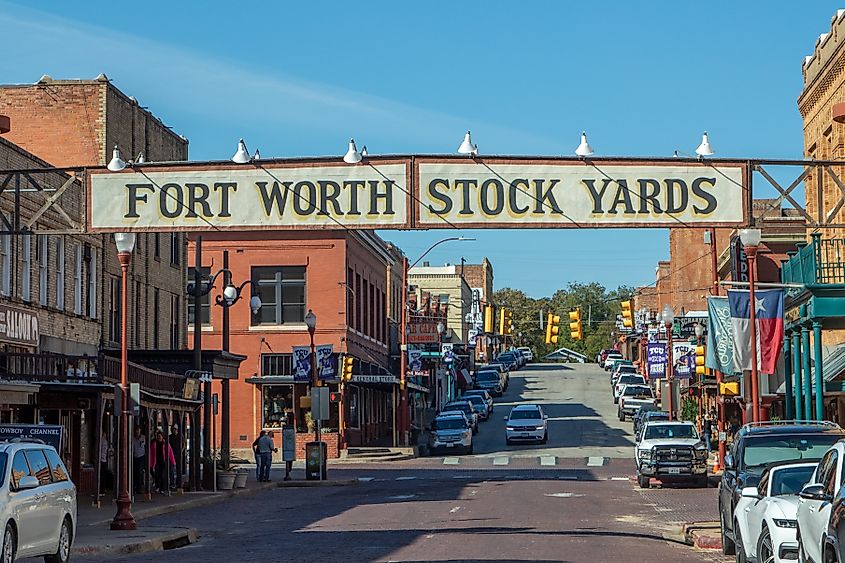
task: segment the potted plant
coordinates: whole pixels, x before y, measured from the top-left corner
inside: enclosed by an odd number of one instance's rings
[[[231,490],[234,488],[237,475],[234,467],[227,464],[224,465],[220,450],[216,450],[214,457],[217,461],[217,465],[216,480],[217,490]]]
[[[249,470],[245,468],[236,468],[236,476],[234,484],[234,488],[244,488],[246,487]]]

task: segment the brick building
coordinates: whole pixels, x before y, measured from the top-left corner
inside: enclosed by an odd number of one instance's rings
[[[450,342],[457,345],[464,345],[467,341],[467,331],[466,314],[472,311],[472,293],[471,288],[462,274],[460,266],[448,264],[444,266],[431,266],[427,261],[409,270],[408,281],[411,290],[417,294],[417,302],[424,302],[420,297],[421,292],[428,292],[434,299],[438,299],[443,303],[449,303],[446,331],[443,337],[444,342]]]
[[[304,318],[309,309],[317,316],[315,344],[332,344],[335,354],[349,354],[355,358],[353,380],[344,386],[342,421],[338,403],[331,406],[331,419],[322,427],[331,457],[337,457],[344,441],[350,446],[393,442],[395,401],[398,384],[397,371],[390,370],[389,337],[391,323],[396,323],[395,304],[388,307],[388,302],[401,294],[401,265],[383,240],[368,231],[323,231],[275,232],[267,231],[259,233],[205,233],[202,242],[203,275],[212,276],[221,269],[224,251],[228,251],[232,281],[237,287],[246,282],[244,299],[230,307],[230,352],[246,356],[240,367],[240,378],[230,382],[231,404],[230,440],[232,453],[251,460],[251,444],[260,429],[278,430],[286,424],[295,424],[301,460],[306,442],[314,438],[309,409],[299,406],[309,391],[308,383],[294,383],[293,346],[308,346],[310,341]],[[223,287],[219,281],[203,302],[203,348],[222,347],[221,309],[215,303]],[[250,294],[261,297],[262,307],[253,315],[249,305]],[[327,382],[331,391],[338,391],[338,381]],[[215,392],[221,391],[215,382]]]

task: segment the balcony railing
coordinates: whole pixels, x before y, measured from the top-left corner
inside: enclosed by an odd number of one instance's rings
[[[830,284],[845,284],[845,239],[834,239],[822,240],[820,234],[813,234],[811,242],[803,246],[787,260],[782,263],[781,279],[783,283],[795,283],[807,285]]]
[[[0,380],[15,381],[34,383],[74,383],[113,384],[120,381],[120,359],[106,356],[73,356],[50,353],[20,353],[0,352]],[[133,383],[139,383],[142,390],[169,397],[182,397],[186,378],[180,375],[158,371],[130,362],[128,366],[128,380]]]

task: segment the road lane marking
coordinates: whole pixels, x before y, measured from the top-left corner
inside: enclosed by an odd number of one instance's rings
[[[507,457],[497,457],[493,459],[493,465],[508,465],[511,458]]]
[[[549,497],[564,498],[583,497],[583,494],[578,494],[570,492],[561,492],[557,493],[547,493],[543,495]]]
[[[560,480],[578,480],[578,476],[576,475],[561,475],[557,477]]]
[[[399,481],[408,480],[414,480],[418,477],[414,476],[399,476],[401,477],[397,477],[395,480]]]
[[[454,513],[460,510],[461,508],[462,507],[458,506],[453,508],[450,510],[450,513]]]
[[[396,495],[387,497],[387,499],[392,500],[407,500],[413,498],[418,495],[414,494],[403,494],[401,495]]]
[[[613,481],[628,481],[631,479],[628,477],[611,477],[610,480]]]
[[[446,465],[458,465],[459,463],[459,458],[455,457],[445,457],[443,460],[443,464]]]
[[[361,482],[369,482],[374,480],[374,477],[358,477],[358,479],[357,480]]]
[[[540,465],[543,466],[552,466],[556,465],[556,457],[554,456],[540,456]]]
[[[599,467],[604,465],[604,457],[603,457],[592,456],[588,458],[587,465],[589,467]]]

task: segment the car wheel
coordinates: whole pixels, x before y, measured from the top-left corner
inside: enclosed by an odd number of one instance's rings
[[[650,477],[649,477],[645,475],[638,475],[638,481],[639,487],[643,489],[647,489],[650,488]]]
[[[725,526],[724,517],[722,514],[722,508],[720,504],[719,508],[720,512],[720,528],[722,544],[722,551],[723,555],[735,555],[736,545],[733,540],[728,537],[725,530]]]
[[[770,532],[768,527],[764,526],[757,544],[757,560],[761,563],[770,563],[775,561],[775,558],[772,541]]]
[[[797,536],[798,548],[798,563],[807,563],[807,558],[804,551],[802,538],[799,531]]]
[[[0,557],[2,557],[2,563],[13,563],[16,553],[17,543],[16,545],[17,539],[15,530],[11,522],[6,525],[3,537],[2,550],[0,553]]]
[[[744,546],[743,546],[740,528],[736,522],[734,524],[735,546],[735,557],[736,563],[747,563],[747,559]]]
[[[618,413],[618,417],[619,421],[625,421],[626,417],[623,411],[619,410]]]
[[[46,563],[66,563],[70,559],[72,540],[72,527],[69,519],[66,517],[62,524],[59,537],[59,542],[57,552],[44,558]]]
[[[542,444],[546,444],[548,440],[548,431],[546,431],[541,441]]]
[[[474,446],[471,444],[467,449],[467,453],[468,455],[472,455],[474,451]]]
[[[509,439],[506,438],[506,445],[512,445],[513,442]]]
[[[614,406],[616,404],[618,404],[618,398],[614,397],[613,402]]]

